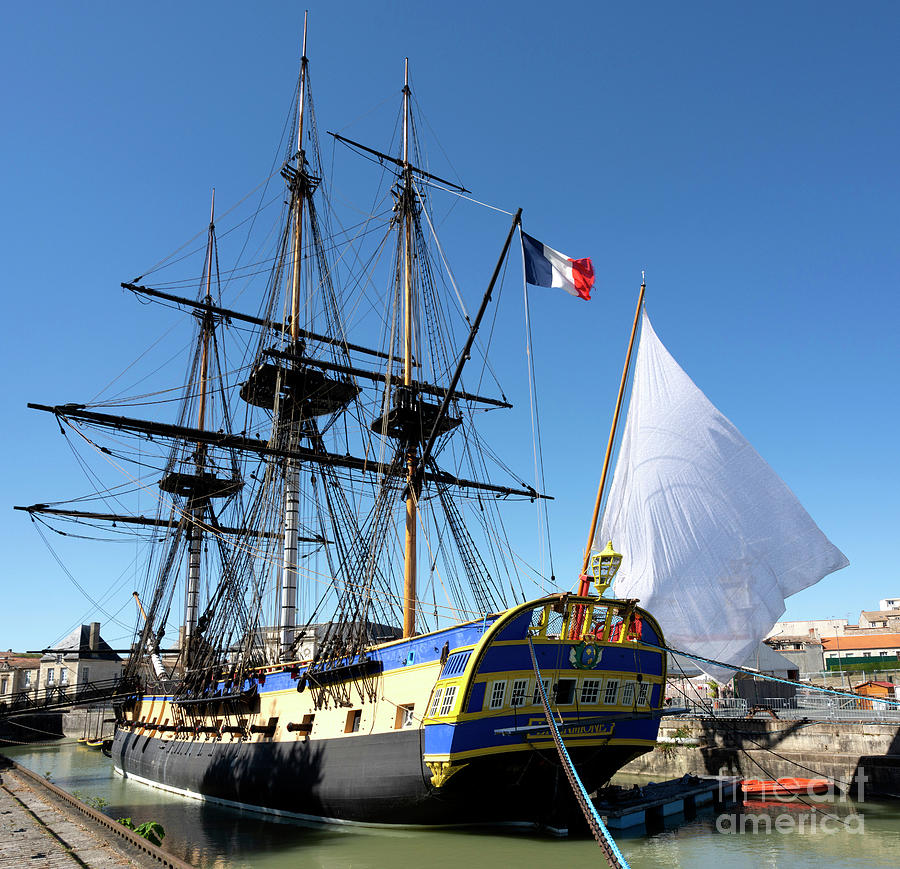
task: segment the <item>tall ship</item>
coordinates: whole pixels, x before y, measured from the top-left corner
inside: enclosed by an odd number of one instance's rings
[[[178,282],[149,274],[121,285],[142,301],[189,313],[195,329],[182,384],[92,404],[30,405],[53,415],[64,433],[124,475],[119,482],[75,503],[38,504],[26,509],[45,522],[75,521],[137,533],[147,546],[142,588],[135,592],[136,633],[118,693],[112,762],[123,776],[181,794],[292,818],[371,824],[423,825],[509,823],[564,826],[573,802],[559,740],[587,793],[604,784],[619,768],[654,747],[665,698],[666,656],[660,625],[636,600],[605,597],[622,558],[612,545],[588,546],[578,587],[528,598],[534,569],[512,552],[497,509],[508,500],[542,504],[548,496],[506,467],[475,425],[487,412],[511,407],[485,360],[492,296],[520,245],[521,212],[515,214],[480,298],[460,293],[437,236],[433,199],[467,191],[429,171],[418,142],[411,88],[405,75],[394,151],[335,136],[334,143],[376,163],[383,174],[374,209],[356,227],[339,224],[331,207],[318,138],[305,41],[289,138],[276,174],[281,191],[264,190],[282,209],[258,255],[221,267],[213,205],[200,280]],[[224,298],[237,285],[257,287],[249,311]],[[135,492],[155,510],[119,510]]]

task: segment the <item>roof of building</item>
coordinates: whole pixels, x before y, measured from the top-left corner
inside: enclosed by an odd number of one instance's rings
[[[121,659],[98,633],[97,649],[92,651],[90,647],[90,625],[81,625],[55,646],[55,650],[66,650],[50,652],[42,656],[40,660],[44,662],[54,661],[58,654],[63,654],[64,660],[90,659],[97,660],[120,661]]]
[[[850,651],[893,648],[900,648],[900,633],[887,633],[861,636],[826,637],[821,639],[825,651]]]
[[[893,690],[894,684],[890,682],[884,681],[871,680],[859,684],[854,686],[854,690],[870,685],[884,688]]]
[[[11,654],[0,654],[0,669],[6,670],[17,669],[31,669],[38,668],[40,663],[40,657]]]
[[[816,637],[809,635],[775,635],[767,638],[763,641],[767,644],[774,647],[786,643],[800,643],[806,645],[822,646],[822,642]]]
[[[900,610],[892,610],[864,611],[860,614],[868,621],[872,621],[874,619],[900,618]]]

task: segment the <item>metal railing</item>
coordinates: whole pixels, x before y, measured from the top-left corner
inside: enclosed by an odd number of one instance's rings
[[[682,715],[690,717],[705,717],[738,718],[745,717],[750,710],[746,699],[730,697],[730,698],[689,699],[681,704],[687,707],[689,711]]]
[[[135,686],[119,678],[89,682],[72,685],[58,685],[37,689],[19,691],[0,700],[0,719],[24,713],[48,711],[81,705],[91,704],[131,696],[135,693]]]
[[[764,714],[770,709],[780,719],[808,719],[812,720],[879,723],[900,723],[900,705],[897,701],[871,697],[847,697],[811,691],[798,693],[794,698],[766,698],[751,706],[744,698],[716,698],[692,700],[685,704],[689,710],[683,717],[743,718],[751,714]]]

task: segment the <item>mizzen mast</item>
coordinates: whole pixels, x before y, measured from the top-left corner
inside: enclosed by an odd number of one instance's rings
[[[646,287],[643,275],[631,333],[609,436],[594,508],[579,581],[579,595],[588,596],[590,587],[590,579],[587,573],[602,502],[621,410],[639,321],[642,309]]]

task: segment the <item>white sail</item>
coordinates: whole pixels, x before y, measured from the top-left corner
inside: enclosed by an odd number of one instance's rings
[[[669,646],[728,663],[742,665],[785,610],[785,599],[848,564],[846,557],[826,538],[784,482],[694,384],[660,342],[644,312],[630,401],[620,451],[601,526],[593,544],[600,549],[609,539],[625,557],[615,585],[616,597],[636,598],[659,619]],[[731,671],[700,665],[714,678],[730,678]]]

